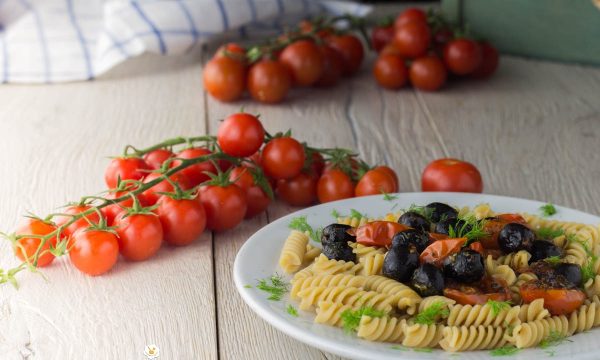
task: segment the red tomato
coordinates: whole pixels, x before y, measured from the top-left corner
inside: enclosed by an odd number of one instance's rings
[[[118,236],[119,249],[124,258],[131,261],[143,261],[155,255],[160,248],[163,238],[163,231],[161,223],[157,215],[145,214],[137,214],[126,216],[125,212],[118,214],[114,222]]]
[[[161,195],[160,193],[171,193],[175,191],[173,186],[168,180],[164,180],[150,188],[146,190],[141,194],[140,198],[143,198],[143,203],[148,206],[155,205]],[[183,173],[183,172],[179,172],[170,176],[170,180],[175,183],[183,190],[191,189],[193,187],[188,177]],[[150,173],[144,180],[144,185],[154,180],[163,176],[163,174],[155,173]]]
[[[246,51],[243,47],[238,44],[234,43],[228,43],[219,47],[214,56],[215,58],[224,57],[229,57],[235,59],[244,63],[246,62]]]
[[[280,62],[287,67],[291,74],[295,84],[302,86],[308,86],[317,82],[322,76],[324,69],[324,61],[323,56],[318,46],[313,42],[309,40],[299,40],[287,46],[282,52],[279,58]]]
[[[471,75],[476,78],[485,78],[491,76],[496,70],[498,66],[499,60],[499,54],[496,48],[487,42],[480,43],[482,51],[482,60],[479,66]]]
[[[479,240],[485,248],[489,250],[499,250],[498,240],[498,236],[503,227],[507,224],[512,222],[527,225],[527,223],[521,215],[517,214],[501,214],[492,219],[490,219],[485,221],[483,229],[489,235]]]
[[[151,170],[142,158],[128,157],[126,158],[115,158],[111,160],[105,172],[105,182],[110,189],[116,188],[117,186],[118,179],[125,180],[140,180],[147,175],[147,171]]]
[[[70,236],[74,234],[76,230],[82,228],[86,228],[90,226],[90,224],[98,224],[100,220],[100,216],[97,212],[93,212],[83,218],[79,219],[70,225],[64,228],[62,232],[65,236]],[[69,215],[76,215],[86,211],[93,207],[86,205],[74,205],[66,208],[62,213]],[[54,218],[55,223],[57,227],[65,224],[73,218],[70,216],[61,216],[59,215]]]
[[[174,156],[174,153],[169,150],[165,149],[158,149],[149,152],[145,154],[143,158],[146,163],[149,167],[149,168],[153,170],[160,169],[163,163]]]
[[[358,182],[355,188],[355,195],[356,197],[372,195],[376,195],[384,193],[392,193],[396,191],[395,181],[387,172],[373,169],[366,172]]]
[[[374,170],[376,170],[384,172],[388,174],[393,180],[395,185],[394,188],[395,190],[392,192],[398,192],[400,188],[399,187],[399,180],[397,175],[395,171],[389,167],[384,165],[381,165],[374,168]]]
[[[203,72],[203,77],[204,87],[212,96],[221,101],[229,102],[237,100],[242,96],[245,89],[246,71],[245,64],[241,61],[235,59],[231,57],[222,56],[211,59],[205,66]]]
[[[164,240],[171,245],[182,246],[188,245],[198,238],[206,228],[206,215],[203,205],[196,199],[174,199],[168,196],[162,195],[158,201],[158,207],[156,211],[162,227],[164,235]]]
[[[429,245],[420,255],[420,263],[431,263],[437,267],[441,267],[444,259],[450,255],[459,252],[467,239],[465,238],[452,238],[446,239],[438,240]],[[478,241],[469,245],[471,249],[483,254],[483,247]]]
[[[373,68],[373,74],[377,82],[383,87],[390,89],[397,89],[402,87],[407,83],[408,77],[408,72],[402,57],[392,54],[383,54],[378,57]]]
[[[354,185],[350,177],[342,171],[338,169],[332,169],[324,172],[318,181],[317,186],[317,199],[322,203],[354,197]]]
[[[521,285],[519,291],[524,303],[529,303],[540,298],[544,299],[544,306],[551,314],[556,316],[561,315],[567,315],[578,309],[583,303],[587,296],[579,289],[553,288],[549,288],[540,281],[532,280]]]
[[[76,268],[84,273],[94,276],[100,275],[107,272],[114,266],[117,261],[119,253],[119,246],[117,238],[114,234],[108,231],[94,230],[84,231],[83,229],[75,232],[69,255],[71,261]]]
[[[426,13],[422,9],[416,8],[407,8],[398,15],[393,26],[397,29],[403,25],[410,22],[418,22],[427,23],[427,17]]]
[[[306,206],[314,204],[317,199],[317,177],[303,172],[293,178],[286,180],[279,180],[277,183],[277,195],[287,203],[293,206]]]
[[[119,203],[113,203],[102,208],[100,210],[105,218],[108,226],[112,226],[115,218],[125,208],[133,206],[133,199],[130,195],[126,200],[124,200]],[[111,200],[121,197],[130,193],[127,191],[121,191],[119,192],[112,192],[108,193],[105,197],[106,199]],[[143,202],[143,200],[138,198],[139,202]]]
[[[402,56],[410,58],[416,58],[425,55],[429,47],[431,40],[431,35],[429,27],[426,23],[413,21],[404,24],[397,28],[394,39],[394,43]]]
[[[384,46],[384,47],[379,53],[380,56],[387,54],[398,55],[396,56],[401,56],[401,52],[400,51],[394,43],[393,42]]]
[[[325,166],[324,158],[323,157],[319,152],[313,151],[311,154],[310,159],[306,159],[310,162],[309,164],[305,164],[305,168],[308,168],[308,173],[313,176],[317,177],[317,178],[323,173]]]
[[[315,30],[315,26],[314,22],[307,20],[303,20],[299,23],[299,27],[300,29],[302,34],[308,34],[314,31]],[[330,27],[326,27],[316,31],[316,35],[323,39],[327,38],[329,36],[333,33],[333,29]]]
[[[328,45],[330,46],[341,55],[344,63],[343,70],[343,75],[350,75],[355,73],[360,69],[364,56],[364,50],[361,42],[355,35],[335,35],[327,38]]]
[[[282,137],[272,139],[267,143],[262,152],[261,160],[263,168],[267,176],[269,176],[277,180],[282,179],[288,179],[297,176],[301,171],[304,165],[305,159],[305,154],[303,146],[296,140],[290,137]]]
[[[387,26],[377,26],[372,29],[371,36],[371,43],[373,48],[376,52],[380,52],[387,44],[391,43],[394,37],[395,29],[394,31],[394,26],[391,25]]]
[[[443,28],[435,32],[433,39],[436,45],[445,45],[449,42],[454,38],[454,34],[452,30],[449,28]]]
[[[243,190],[236,185],[233,184],[225,186],[221,186],[211,185],[200,187],[200,201],[206,211],[207,221],[207,228],[216,231],[221,231],[231,229],[238,225],[243,219],[247,210],[247,206],[246,195]]]
[[[286,67],[280,62],[272,60],[263,60],[251,66],[248,76],[248,87],[250,94],[255,100],[266,103],[277,103],[284,99],[290,89],[292,82],[291,77]]]
[[[399,232],[406,230],[409,228],[405,225],[394,222],[384,221],[374,221],[361,226],[356,229],[356,241],[361,244],[369,246],[384,246],[389,247],[391,244],[393,236]]]
[[[321,78],[317,81],[316,85],[319,86],[326,87],[335,85],[339,80],[341,78],[344,66],[344,61],[340,53],[333,49],[331,46],[325,44],[320,46],[320,50],[323,56],[323,72]]]
[[[185,175],[190,182],[191,188],[205,181],[209,180],[209,176],[205,174],[205,172],[216,173],[217,171],[214,164],[210,161],[205,161],[190,166],[178,172]],[[189,148],[191,149],[186,149],[177,154],[176,157],[182,159],[192,159],[211,154],[211,151],[205,148]],[[181,165],[181,161],[175,159],[171,164],[171,168]]]
[[[56,230],[56,228],[53,224],[45,222],[39,219],[25,218],[16,231],[16,235],[46,235]],[[34,260],[34,256],[41,244],[41,239],[36,237],[25,237],[18,240],[14,248],[15,254],[21,261],[26,261],[28,258],[32,263]],[[43,245],[40,251],[37,263],[37,267],[44,267],[50,264],[55,259],[54,255],[49,252],[51,243],[54,247],[57,243],[57,237],[52,237]]]
[[[466,75],[471,73],[478,69],[482,62],[482,50],[479,44],[475,41],[468,39],[462,38],[451,41],[447,44],[444,50],[444,62],[450,71],[458,75]]]
[[[483,305],[489,301],[489,300],[502,302],[511,300],[511,295],[507,285],[503,280],[491,277],[483,277],[485,278],[476,285],[456,284],[453,283],[447,284],[443,295],[454,300],[461,305]]]
[[[236,167],[230,172],[229,179],[231,181],[245,192],[246,196],[247,210],[244,218],[249,219],[261,213],[266,210],[271,201],[271,200],[261,187],[256,184],[250,171],[247,167]]]
[[[442,158],[434,161],[427,165],[422,176],[422,191],[437,191],[481,193],[483,189],[483,184],[480,172],[473,164],[460,160],[449,158]]]
[[[527,225],[527,221],[520,214],[506,213],[504,214],[500,214],[496,216],[497,218],[506,223],[519,223],[525,225]]]
[[[263,143],[265,132],[261,123],[257,117],[253,115],[245,113],[237,113],[227,117],[219,126],[217,134],[217,143],[226,154],[236,157],[245,157],[250,156],[259,150]]]
[[[415,59],[412,63],[409,70],[409,77],[413,86],[419,89],[429,91],[434,91],[439,89],[445,84],[447,76],[447,71],[442,61],[437,56],[426,56]]]

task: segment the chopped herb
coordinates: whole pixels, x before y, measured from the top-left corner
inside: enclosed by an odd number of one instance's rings
[[[248,284],[244,285],[244,288],[252,288],[252,286]]]
[[[432,215],[433,209],[425,207],[426,206],[418,206],[414,204],[412,204],[406,212],[414,212],[421,215],[430,221],[431,221],[431,217]]]
[[[347,332],[351,332],[356,330],[360,323],[361,318],[363,315],[380,318],[386,314],[382,311],[375,310],[373,307],[362,307],[358,310],[353,311],[349,309],[344,311],[341,315],[344,330]]]
[[[259,280],[258,284],[256,288],[264,291],[271,294],[268,299],[269,300],[279,301],[288,290],[289,284],[283,280],[282,276],[276,274],[267,279]]]
[[[542,216],[547,217],[554,215],[558,212],[557,211],[554,205],[550,203],[548,203],[540,207],[540,210],[542,214]]]
[[[561,259],[560,256],[552,256],[544,259],[545,262],[551,265],[555,266],[561,263]]]
[[[291,304],[290,303],[286,309],[286,310],[288,314],[294,317],[299,317],[297,309]]]
[[[292,219],[288,226],[291,230],[292,229],[307,233],[312,240],[316,242],[320,242],[322,232],[323,228],[317,228],[315,231],[307,222],[307,216],[300,216]]]
[[[418,352],[429,353],[433,352],[433,349],[429,348],[414,348],[413,351]]]
[[[565,230],[561,229],[541,228],[536,231],[538,238],[550,240],[560,236],[564,235],[564,231]]]
[[[520,350],[514,346],[511,345],[507,345],[496,349],[494,349],[489,353],[493,356],[509,356],[517,354]]]
[[[464,237],[468,239],[462,247],[466,247],[482,238],[483,238],[489,235],[484,229],[485,221],[483,220],[477,220],[474,216],[471,215],[460,218],[461,222],[455,226],[449,226],[449,238],[460,238]]]
[[[410,350],[406,347],[399,345],[394,345],[390,347],[390,349],[403,351],[407,351]]]
[[[383,200],[388,201],[392,201],[397,199],[399,197],[396,195],[392,195],[388,193],[384,192],[382,192],[383,196]]]
[[[591,279],[594,279],[596,275],[594,267],[594,263],[588,258],[588,261],[581,267],[582,279],[582,283],[584,284]]]
[[[495,317],[501,312],[506,309],[508,309],[512,306],[510,301],[500,301],[488,300],[487,303],[491,308],[493,318],[494,317]]]
[[[354,218],[358,218],[358,219],[362,218],[366,218],[367,217],[366,214],[362,214],[358,211],[354,209],[351,209],[350,212],[350,217]]]
[[[415,317],[415,323],[419,324],[428,325],[434,324],[439,316],[446,317],[449,315],[449,311],[446,306],[446,305],[442,300],[434,302],[426,308]]]
[[[333,209],[331,213],[331,215],[334,219],[338,219],[340,217],[340,213],[335,209]]]
[[[541,349],[545,349],[550,347],[559,345],[564,342],[567,341],[571,342],[572,341],[568,339],[558,331],[554,330],[551,330],[548,336],[542,340],[539,345]]]

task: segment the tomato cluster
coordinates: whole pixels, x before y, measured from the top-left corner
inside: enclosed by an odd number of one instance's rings
[[[373,67],[373,75],[378,84],[385,88],[398,89],[410,82],[415,88],[428,91],[434,91],[439,89],[446,83],[449,71],[455,77],[487,78],[494,73],[498,65],[499,57],[498,52],[490,43],[476,41],[465,35],[463,31],[455,29],[448,25],[439,14],[426,14],[423,10],[416,8],[409,8],[399,14],[393,23],[374,27],[371,34],[372,47],[380,54]]]

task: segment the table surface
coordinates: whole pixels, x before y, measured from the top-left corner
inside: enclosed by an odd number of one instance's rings
[[[272,133],[292,128],[294,135],[317,146],[339,146],[355,148],[370,163],[386,163],[398,171],[401,191],[419,191],[420,171],[435,157],[457,157],[475,163],[483,173],[485,192],[541,200],[600,214],[600,69],[503,57],[497,75],[488,81],[453,83],[439,93],[424,93],[407,88],[395,93],[376,87],[366,64],[360,74],[334,88],[295,90],[288,102],[268,107],[248,100],[224,105],[210,98],[201,88],[202,50],[182,57],[166,58],[148,55],[132,60],[93,82],[43,86],[0,86],[0,165],[0,228],[10,231],[26,210],[44,214],[83,195],[101,192],[107,156],[118,154],[126,144],[149,145],[171,136],[216,133],[219,119],[244,107],[248,112],[259,113],[264,124]],[[48,281],[33,273],[23,274],[19,291],[8,285],[0,286],[0,353],[7,359],[120,359],[141,359],[145,344],[157,344],[161,350],[161,359],[335,359],[335,356],[304,345],[275,330],[250,311],[235,290],[231,269],[238,249],[253,232],[295,209],[276,202],[267,213],[245,222],[233,230],[217,234],[206,233],[191,246],[181,248],[163,247],[153,260],[137,264],[121,261],[105,276],[94,278],[83,275],[62,258],[44,271]],[[17,264],[8,241],[0,241],[0,266],[6,268]]]

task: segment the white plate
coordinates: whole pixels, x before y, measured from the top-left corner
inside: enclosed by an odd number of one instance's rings
[[[428,353],[394,349],[392,344],[371,342],[360,339],[337,328],[313,323],[314,314],[301,312],[299,317],[292,317],[286,311],[287,305],[291,303],[297,308],[297,303],[286,297],[280,301],[267,300],[268,294],[247,285],[256,285],[258,279],[268,278],[275,273],[284,274],[277,264],[284,241],[289,233],[288,224],[293,217],[306,215],[309,224],[314,227],[325,226],[335,221],[331,214],[334,209],[343,214],[349,214],[352,208],[373,217],[406,208],[412,204],[423,205],[437,200],[457,207],[468,206],[472,207],[481,203],[489,203],[495,212],[526,212],[539,215],[539,207],[545,203],[530,200],[490,195],[458,193],[397,193],[398,198],[392,201],[385,201],[382,195],[349,199],[320,205],[304,209],[279,219],[259,230],[246,242],[237,255],[234,266],[234,278],[236,286],[243,299],[259,316],[284,333],[300,341],[323,350],[349,358],[362,359],[469,359],[477,360],[509,358],[527,360],[549,357],[548,349],[527,349],[509,357],[492,357],[488,351],[466,352],[455,355],[438,350]],[[589,332],[573,336],[570,340],[550,349],[555,352],[554,358],[587,359],[600,359],[600,340],[600,328]],[[595,216],[571,209],[557,206],[558,213],[551,218],[591,224],[600,224],[600,218]]]

